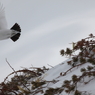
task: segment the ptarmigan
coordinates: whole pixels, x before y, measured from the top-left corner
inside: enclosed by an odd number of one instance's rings
[[[5,12],[3,7],[0,3],[0,40],[8,39],[9,37],[13,42],[14,40],[14,42],[18,40],[21,34],[21,29],[19,25],[17,24],[19,23],[15,23],[10,29],[7,29],[7,22],[5,16]]]

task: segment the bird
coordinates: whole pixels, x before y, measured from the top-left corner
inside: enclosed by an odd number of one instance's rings
[[[17,23],[16,23],[9,29],[7,29],[7,21],[5,15],[5,7],[4,9],[3,5],[0,4],[0,40],[10,39],[14,42],[18,40],[21,34],[21,28],[19,24]]]

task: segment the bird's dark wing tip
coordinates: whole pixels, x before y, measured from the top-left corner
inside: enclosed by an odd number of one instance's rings
[[[15,30],[21,32],[21,29],[19,24],[17,23],[15,23],[11,28],[11,30]]]
[[[21,34],[19,33],[17,33],[17,34],[11,37],[10,39],[14,41],[14,42],[18,40]]]

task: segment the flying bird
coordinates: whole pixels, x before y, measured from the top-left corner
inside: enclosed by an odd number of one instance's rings
[[[0,4],[0,40],[8,39],[9,37],[13,42],[14,40],[14,42],[18,40],[21,34],[21,29],[19,24],[17,23],[16,23],[9,29],[7,29],[7,23],[5,15],[4,7]]]

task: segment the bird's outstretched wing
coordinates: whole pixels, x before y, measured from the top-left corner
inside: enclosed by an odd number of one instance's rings
[[[5,13],[3,5],[0,4],[0,40],[8,39],[9,37],[13,42],[14,40],[14,42],[18,40],[21,34],[21,29],[19,24],[15,23],[11,28],[12,29],[7,29],[7,22],[5,17]]]
[[[3,9],[5,9],[1,3],[0,4],[0,30],[5,29],[7,29],[7,22],[5,16],[5,10]]]

